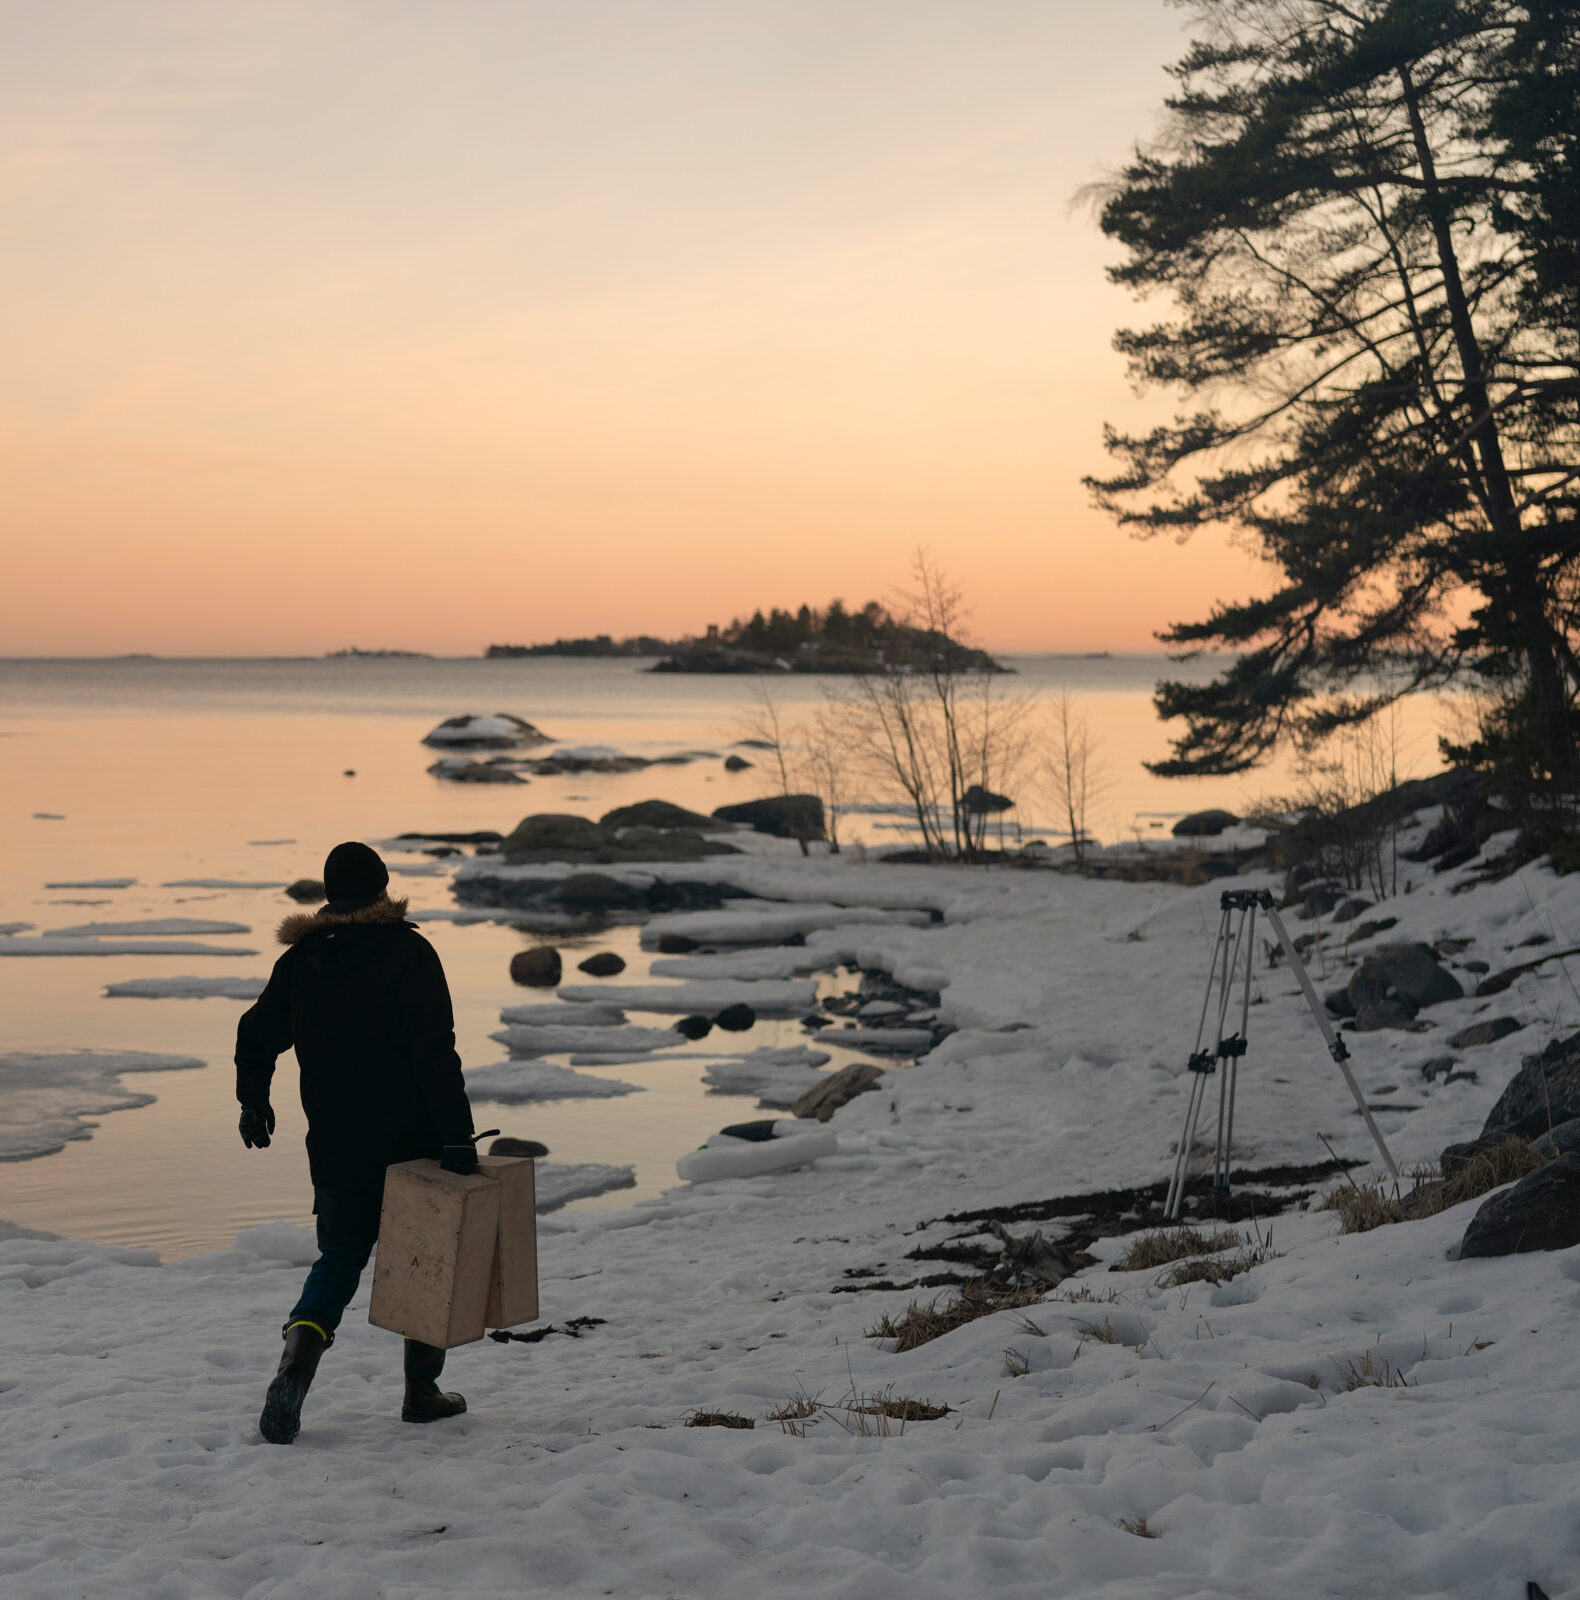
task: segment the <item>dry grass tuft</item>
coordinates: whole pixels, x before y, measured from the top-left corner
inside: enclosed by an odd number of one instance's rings
[[[913,1301],[898,1319],[884,1315],[864,1333],[866,1337],[892,1339],[896,1354],[918,1347],[974,1320],[1006,1310],[1022,1309],[1042,1301],[1043,1293],[1040,1288],[1006,1288],[980,1277],[964,1283],[956,1290],[943,1292],[925,1305]]]
[[[859,1393],[853,1385],[842,1399],[831,1404],[823,1402],[820,1396],[800,1391],[767,1415],[767,1420],[778,1423],[782,1431],[804,1438],[818,1422],[829,1419],[847,1432],[863,1436],[889,1436],[895,1432],[892,1424],[898,1421],[901,1435],[908,1423],[938,1420],[952,1414],[952,1407],[894,1394],[892,1385],[877,1394]]]
[[[1149,1527],[1147,1517],[1143,1514],[1130,1518],[1123,1518],[1118,1521],[1117,1525],[1121,1530],[1142,1538],[1157,1538],[1158,1534]]]
[[[1433,1167],[1417,1167],[1407,1174],[1415,1186],[1402,1195],[1397,1184],[1381,1178],[1363,1185],[1344,1184],[1327,1195],[1320,1208],[1335,1212],[1341,1219],[1341,1233],[1365,1232],[1387,1224],[1430,1217],[1524,1177],[1548,1164],[1525,1140],[1513,1136],[1476,1154],[1448,1179],[1440,1179]]]
[[[1047,1296],[1047,1301],[1074,1304],[1115,1304],[1128,1298],[1117,1287],[1110,1287],[1096,1292],[1090,1284],[1082,1283],[1072,1290],[1067,1291],[1061,1290]]]
[[[1106,1316],[1101,1324],[1089,1321],[1076,1322],[1076,1327],[1083,1339],[1108,1344],[1118,1344],[1122,1342],[1120,1335],[1112,1326],[1109,1320]]]
[[[803,1423],[817,1416],[822,1409],[821,1394],[808,1394],[803,1388],[767,1414],[766,1420],[780,1424],[783,1430],[792,1433],[797,1432],[796,1424]]]
[[[1329,1193],[1318,1209],[1332,1211],[1340,1217],[1341,1233],[1348,1234],[1370,1231],[1380,1226],[1397,1222],[1403,1219],[1402,1203],[1387,1181],[1379,1179],[1360,1185],[1351,1182],[1340,1186]]]
[[[738,1414],[719,1412],[707,1412],[697,1411],[688,1415],[685,1420],[685,1427],[719,1427],[737,1429],[752,1429],[756,1426],[754,1419]]]
[[[1245,1242],[1243,1234],[1229,1227],[1207,1235],[1193,1227],[1174,1227],[1150,1230],[1136,1236],[1123,1254],[1112,1263],[1111,1271],[1151,1270],[1185,1258],[1215,1254],[1238,1247]]]
[[[1341,1367],[1334,1363],[1339,1373],[1340,1387],[1347,1393],[1363,1387],[1401,1388],[1409,1386],[1408,1379],[1385,1358],[1380,1364],[1375,1361],[1371,1352],[1366,1352],[1358,1363],[1352,1360]]]
[[[1444,1180],[1440,1189],[1431,1195],[1432,1209],[1416,1211],[1416,1215],[1431,1215],[1524,1177],[1548,1164],[1546,1158],[1539,1156],[1523,1138],[1511,1137],[1478,1153],[1451,1177]]]
[[[939,1420],[951,1414],[953,1409],[947,1405],[936,1405],[928,1401],[893,1396],[892,1388],[876,1396],[858,1396],[844,1408],[852,1414],[876,1416],[903,1422],[910,1422]]]

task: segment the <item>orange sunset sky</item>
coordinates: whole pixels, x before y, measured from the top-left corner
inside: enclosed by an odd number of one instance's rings
[[[1089,507],[1080,474],[1105,469],[1101,423],[1140,424],[1159,408],[1132,395],[1109,341],[1116,326],[1165,312],[1133,304],[1102,277],[1112,252],[1074,196],[1154,128],[1184,15],[1161,0],[561,0],[0,0],[0,350],[0,655],[314,653],[352,644],[473,655],[489,643],[598,632],[680,634],[759,606],[885,596],[920,544],[967,589],[977,639],[1000,650],[1151,649],[1153,630],[1259,581],[1226,539],[1138,544]]]

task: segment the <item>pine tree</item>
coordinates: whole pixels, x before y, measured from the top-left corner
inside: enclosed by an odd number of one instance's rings
[[[1572,786],[1576,772],[1573,702],[1580,680],[1571,597],[1580,568],[1580,537],[1563,487],[1580,468],[1576,428],[1562,419],[1550,382],[1562,338],[1549,298],[1533,297],[1538,253],[1532,234],[1533,156],[1495,116],[1511,84],[1517,35],[1535,13],[1499,0],[1200,0],[1195,41],[1178,65],[1162,142],[1136,154],[1103,199],[1100,225],[1127,253],[1110,276],[1139,293],[1170,294],[1178,315],[1116,339],[1139,384],[1183,391],[1195,408],[1144,435],[1107,434],[1121,470],[1088,483],[1125,526],[1154,535],[1225,524],[1267,560],[1276,583],[1266,597],[1220,603],[1206,620],[1174,624],[1162,637],[1185,652],[1219,646],[1241,654],[1209,685],[1160,684],[1160,714],[1185,721],[1163,775],[1244,771],[1285,738],[1310,741],[1371,715],[1403,694],[1478,673],[1518,695],[1540,773]]]

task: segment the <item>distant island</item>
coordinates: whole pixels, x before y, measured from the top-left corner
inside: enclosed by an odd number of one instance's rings
[[[704,635],[671,642],[644,635],[616,641],[607,635],[532,645],[489,645],[486,658],[541,656],[659,657],[647,670],[654,673],[745,674],[789,673],[835,675],[916,671],[942,664],[955,671],[1012,672],[987,653],[897,620],[876,600],[850,611],[836,598],[823,610],[804,605],[794,612],[774,608],[722,626],[709,625]]]
[[[430,653],[393,649],[381,649],[367,650],[356,647],[350,647],[326,653],[325,659],[386,659],[393,658],[416,659],[433,659]]]
[[[490,644],[483,654],[488,659],[553,656],[564,657],[657,657],[667,655],[677,647],[674,643],[651,636],[634,636],[617,641],[607,634],[584,638],[560,639],[548,644]]]

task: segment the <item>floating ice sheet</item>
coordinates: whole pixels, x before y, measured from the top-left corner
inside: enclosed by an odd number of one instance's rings
[[[87,937],[40,936],[0,938],[0,956],[44,956],[193,955],[239,957],[255,957],[259,952],[251,948],[209,945],[194,941],[150,938],[114,939]]]
[[[724,979],[687,982],[665,985],[562,985],[558,991],[564,1000],[572,1002],[606,998],[612,1003],[634,1010],[682,1014],[702,1013],[710,1015],[732,1005],[744,1004],[763,1015],[805,1012],[816,1003],[816,986],[813,981],[771,980],[744,981]]]
[[[720,910],[684,912],[652,918],[643,929],[640,941],[645,948],[654,948],[665,934],[679,935],[703,944],[772,944],[794,936],[851,923],[922,926],[931,923],[931,913],[921,910],[885,910],[869,907],[848,907],[826,904],[767,904],[760,900],[730,902]]]
[[[43,886],[48,890],[121,889],[134,886],[138,880],[132,877],[122,878],[102,878],[83,880],[48,882]]]
[[[508,1025],[600,1027],[616,1026],[626,1022],[625,1012],[617,1005],[601,1002],[571,1004],[567,1003],[548,1002],[540,1004],[523,1004],[502,1008],[499,1021]]]
[[[600,1026],[539,1026],[531,1024],[513,1024],[491,1034],[490,1039],[505,1045],[515,1056],[528,1057],[582,1051],[603,1052],[616,1051],[628,1053],[657,1050],[685,1042],[675,1031],[628,1026],[618,1029]]]
[[[282,880],[264,881],[249,881],[214,878],[191,878],[183,880],[173,880],[164,882],[161,887],[204,888],[208,889],[251,890],[282,889],[287,886]]]
[[[237,1000],[252,1000],[262,993],[267,981],[265,977],[217,976],[174,976],[139,978],[108,984],[105,990],[106,997],[171,998],[194,998],[219,997]]]
[[[506,1061],[466,1071],[464,1077],[469,1097],[477,1100],[517,1103],[575,1098],[612,1098],[639,1091],[640,1086],[592,1076],[542,1061]]]
[[[43,937],[132,937],[161,936],[170,937],[251,933],[250,926],[234,922],[194,918],[171,917],[117,922],[92,922],[44,931]]]
[[[635,1187],[635,1173],[633,1167],[588,1163],[558,1163],[547,1160],[535,1163],[535,1207],[538,1214],[554,1211],[573,1201],[620,1189]]]
[[[90,1137],[90,1117],[149,1104],[155,1096],[129,1089],[118,1081],[121,1074],[202,1068],[206,1063],[195,1057],[132,1051],[95,1050],[0,1053],[0,1160],[15,1160],[45,1155],[61,1149],[67,1141]]]
[[[671,977],[689,980],[732,980],[741,981],[780,980],[834,965],[838,954],[805,946],[778,946],[766,948],[745,948],[654,959],[648,967],[653,977]]]

